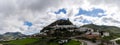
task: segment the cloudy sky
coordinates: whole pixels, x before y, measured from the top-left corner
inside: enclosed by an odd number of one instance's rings
[[[74,25],[81,26],[83,25],[92,23],[98,25],[102,25],[115,26],[120,27],[120,6],[119,4],[120,0],[0,0],[0,34],[2,34],[6,32],[22,32],[24,34],[31,34],[35,33],[40,32],[40,30],[44,27],[48,25],[56,20],[61,19],[65,19],[69,18],[70,20]]]

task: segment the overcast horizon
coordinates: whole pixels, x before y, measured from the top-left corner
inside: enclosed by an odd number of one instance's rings
[[[71,22],[75,25],[80,26],[87,24],[91,24],[92,23],[97,25],[101,25],[114,26],[120,27],[120,6],[119,4],[120,0],[0,0],[0,34],[2,34],[6,32],[20,32],[24,34],[28,34],[27,35],[36,33],[40,32],[40,30],[44,27],[48,25],[56,20],[61,19],[65,19],[69,18]]]

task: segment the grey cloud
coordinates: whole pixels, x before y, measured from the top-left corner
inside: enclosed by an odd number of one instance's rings
[[[112,18],[103,18],[101,19],[105,22],[109,22],[109,21],[113,23],[120,23],[120,21],[116,20]]]
[[[69,7],[71,8],[72,6],[75,8],[77,8],[73,6],[77,5],[78,5],[79,8],[83,3],[84,5],[84,1],[82,0],[74,0],[76,1],[70,0],[0,0],[0,22],[1,20],[0,25],[0,31],[2,31],[6,32],[11,30],[9,29],[12,28],[14,29],[10,29],[13,31],[15,31],[19,30],[24,33],[26,34],[27,33],[34,33],[35,30],[39,31],[40,29],[38,28],[42,28],[47,25],[51,23],[56,20],[56,16],[51,14],[51,15],[45,13],[47,13],[46,11],[47,9],[52,7],[56,9],[64,7],[63,8]],[[88,1],[92,4],[97,4],[95,5],[100,4],[105,4],[109,3],[108,4],[116,5],[120,6],[117,4],[120,4],[119,2],[120,2],[119,0],[105,0],[107,1],[101,0],[86,0]],[[70,11],[70,9],[68,8],[68,9],[70,13],[67,14],[68,16],[74,19],[80,20],[84,19],[84,16],[76,17],[71,17],[74,16],[74,13],[71,13],[74,11]],[[28,21],[32,22],[34,26],[28,30],[27,31],[26,26],[23,25],[24,21]],[[111,18],[105,18],[102,20],[109,21],[110,21],[114,23],[120,23],[120,21],[115,20]],[[79,24],[79,22],[76,22],[76,24]],[[53,11],[52,8],[51,10]],[[85,6],[84,8],[86,8]],[[73,22],[75,22],[74,20]]]
[[[113,7],[113,5],[117,6],[120,6],[119,3],[120,5],[119,1],[120,3],[120,0],[88,0],[90,3],[95,5],[102,4],[112,5]]]
[[[50,0],[52,1],[48,0],[19,0],[17,1],[21,8],[24,9],[29,9],[33,11],[41,11],[46,9],[47,8],[54,7],[52,6],[56,7],[59,6],[59,5],[61,1],[59,0]]]
[[[52,1],[46,0],[14,0],[10,1],[6,0],[0,0],[0,13],[4,13],[2,14],[7,15],[14,14],[14,13],[26,10],[34,12],[37,11],[41,13],[43,10],[45,12],[47,8],[54,7],[59,7],[59,5],[60,5],[62,1],[58,0],[50,0]]]
[[[0,3],[0,13],[7,15],[14,12],[16,9],[16,8],[15,4],[11,1],[5,0],[1,0]]]
[[[42,28],[47,25],[56,20],[56,18],[53,18],[56,16],[52,15],[54,16],[46,14],[42,14],[47,12],[45,11],[49,8],[51,8],[51,7],[56,9],[61,7],[61,5],[64,9],[64,3],[68,3],[72,1],[65,1],[65,2],[62,0],[9,0],[11,1],[5,0],[0,0],[0,14],[2,14],[2,16],[1,15],[0,17],[2,17],[2,18],[3,20],[0,19],[0,21],[2,21],[0,25],[2,25],[0,29],[2,29],[0,31],[4,30],[3,31],[3,32],[7,32],[11,30],[14,31],[20,31],[25,34],[28,33],[36,33],[32,31],[35,31],[37,29]],[[25,29],[27,28],[27,27],[23,25],[23,23],[25,20],[33,22],[34,27],[31,27],[30,30]],[[41,22],[44,23],[46,24],[40,24]],[[69,4],[68,6],[70,6]],[[38,31],[40,31],[39,29]],[[37,13],[39,14],[36,14]]]

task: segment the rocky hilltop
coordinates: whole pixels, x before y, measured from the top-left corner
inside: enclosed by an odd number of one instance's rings
[[[73,25],[71,21],[69,19],[67,20],[62,19],[58,20],[45,27],[40,31],[43,32],[45,30],[50,30],[48,29],[52,26],[59,25]]]

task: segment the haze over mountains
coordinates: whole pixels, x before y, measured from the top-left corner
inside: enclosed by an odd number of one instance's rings
[[[19,32],[7,32],[5,33],[0,35],[0,40],[10,40],[20,38],[27,36],[26,35]]]

